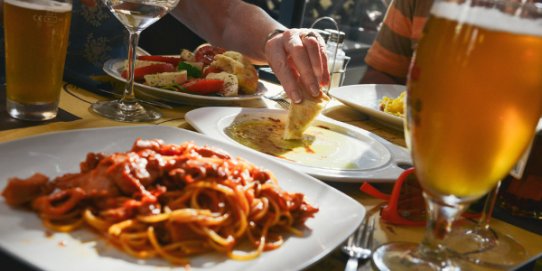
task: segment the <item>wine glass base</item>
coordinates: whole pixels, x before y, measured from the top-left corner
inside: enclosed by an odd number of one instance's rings
[[[145,107],[136,102],[132,103],[125,103],[119,100],[114,100],[112,101],[103,101],[97,102],[91,105],[91,109],[96,113],[109,119],[124,122],[142,122],[151,121],[159,119],[163,115],[158,111],[149,107]]]
[[[449,235],[449,240],[453,240],[453,243],[448,243],[447,246],[457,258],[479,265],[487,266],[491,268],[506,269],[519,265],[527,260],[527,255],[524,247],[510,236],[491,229],[486,229],[482,227],[475,221],[465,219],[455,224],[452,231]]]
[[[372,261],[373,266],[378,270],[386,271],[403,270],[435,271],[442,270],[450,271],[461,270],[461,268],[452,262],[441,257],[433,257],[424,255],[422,252],[423,247],[419,244],[407,242],[393,242],[391,243],[383,244],[373,252]]]

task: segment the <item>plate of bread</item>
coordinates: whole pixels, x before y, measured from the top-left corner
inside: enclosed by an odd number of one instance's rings
[[[292,104],[289,110],[262,108],[221,107],[202,107],[188,112],[185,117],[188,123],[201,133],[266,155],[298,171],[306,173],[324,181],[357,183],[365,181],[378,182],[394,182],[404,169],[412,165],[409,153],[405,148],[396,145],[368,131],[327,117],[319,114],[325,105],[326,97],[311,101],[307,99],[299,104]]]

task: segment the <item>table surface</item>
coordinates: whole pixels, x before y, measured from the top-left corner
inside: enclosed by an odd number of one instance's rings
[[[62,88],[60,103],[62,114],[54,120],[45,122],[23,122],[12,119],[5,112],[5,104],[2,100],[0,119],[0,143],[29,136],[55,131],[89,128],[130,125],[135,124],[116,122],[100,117],[89,110],[90,103],[108,98],[66,83]],[[333,100],[324,112],[326,116],[369,131],[397,145],[406,146],[402,131],[395,130],[372,120],[367,116]],[[524,245],[529,258],[534,258],[542,256],[542,235],[532,232],[493,217],[491,221],[491,226],[498,231],[508,234]],[[387,224],[377,218],[377,229],[375,233],[375,243],[380,244],[392,241],[407,241],[418,242],[423,238],[424,227],[404,227]],[[333,182],[328,184],[347,194],[364,205],[370,216],[379,217],[379,210],[383,202],[359,191],[359,184]],[[155,122],[147,124],[163,125],[194,130],[184,119],[184,114],[198,107],[185,105],[171,104],[173,109],[160,109],[163,113],[163,117]],[[306,269],[308,270],[344,270],[346,259],[339,248]],[[274,102],[263,98],[261,99],[244,102],[238,106],[262,108],[281,108]],[[0,259],[0,266],[5,261],[16,262],[4,254]],[[267,88],[276,90],[279,86],[266,82],[262,82]],[[371,270],[370,264],[366,264],[359,270]],[[389,183],[382,188],[392,188]],[[483,270],[479,266],[472,268]],[[1,96],[6,95],[1,91]]]

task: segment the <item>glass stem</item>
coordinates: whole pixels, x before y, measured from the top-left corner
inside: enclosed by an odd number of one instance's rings
[[[124,90],[123,96],[120,100],[121,103],[128,107],[131,105],[136,104],[136,100],[134,92],[135,70],[137,54],[136,54],[140,32],[138,31],[129,30],[129,37],[128,60],[128,80]]]
[[[501,182],[498,182],[496,186],[487,194],[485,203],[482,211],[481,216],[478,222],[479,226],[484,230],[490,230],[490,222],[493,212],[497,198],[498,192],[500,188]]]
[[[468,205],[463,203],[452,204],[446,204],[433,198],[424,192],[424,195],[428,209],[428,220],[424,240],[422,241],[421,252],[425,258],[434,259],[443,267],[449,265],[448,261],[448,257],[446,253],[445,246],[446,237],[451,230],[453,222],[457,219],[462,212],[466,209]]]

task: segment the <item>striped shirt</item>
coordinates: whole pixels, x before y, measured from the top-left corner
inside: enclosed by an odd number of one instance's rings
[[[423,28],[428,17],[433,0],[392,0],[385,17],[381,28],[364,61],[375,70],[400,78],[406,78],[413,53],[418,41],[421,36]]]

